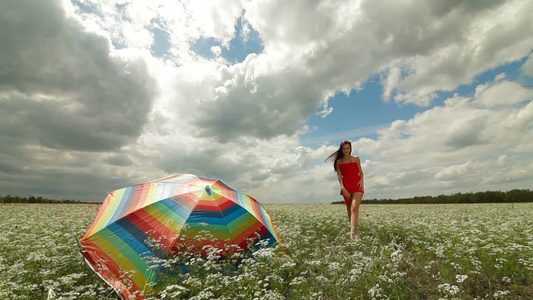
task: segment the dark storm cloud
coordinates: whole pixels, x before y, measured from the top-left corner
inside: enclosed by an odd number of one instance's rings
[[[260,76],[253,81],[255,91],[251,92],[252,87],[245,74],[236,71],[232,80],[234,85],[227,90],[227,94],[222,94],[214,101],[207,101],[202,103],[199,108],[200,112],[192,122],[200,129],[200,135],[208,137],[216,137],[217,141],[224,143],[236,140],[244,136],[266,139],[282,135],[292,135],[298,130],[308,117],[314,113],[320,105],[322,92],[313,85],[306,81],[306,75],[297,67],[293,67],[290,72],[283,72],[269,76]]]
[[[115,155],[111,155],[105,158],[104,161],[106,164],[114,166],[132,166],[133,164],[132,160],[127,156],[129,155],[121,155],[117,154]]]
[[[138,136],[147,120],[155,90],[153,80],[149,77],[145,65],[138,61],[127,62],[111,55],[107,39],[85,31],[75,20],[67,18],[58,1],[1,1],[0,22],[0,107],[4,116],[0,121],[2,138],[24,136],[25,140],[18,142],[23,143],[38,141],[43,146],[58,149],[69,149],[91,151],[103,151],[118,148]]]

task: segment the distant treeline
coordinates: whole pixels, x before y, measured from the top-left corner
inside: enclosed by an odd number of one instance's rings
[[[504,203],[527,202],[533,202],[533,191],[525,189],[515,189],[506,192],[498,191],[491,191],[471,193],[458,193],[450,195],[428,196],[420,196],[411,198],[393,199],[363,199],[362,204],[437,204],[470,203]],[[344,201],[335,201],[331,204],[344,204]]]
[[[457,203],[504,203],[527,202],[533,202],[533,191],[526,189],[515,189],[506,192],[498,191],[491,191],[471,193],[458,193],[450,195],[428,196],[419,196],[411,198],[393,199],[362,199],[363,204],[436,204]],[[45,198],[40,196],[38,197],[33,196],[25,197],[7,195],[5,196],[0,196],[0,203],[83,203],[78,200],[65,199],[59,200]],[[339,201],[333,202],[330,204],[344,204],[344,201]]]
[[[45,198],[38,196],[40,197],[29,196],[31,197],[23,197],[7,195],[5,196],[0,196],[0,203],[82,203],[78,200],[71,200],[67,199],[59,200]]]

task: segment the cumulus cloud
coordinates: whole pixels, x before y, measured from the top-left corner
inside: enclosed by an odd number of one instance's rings
[[[532,42],[530,38],[523,39],[524,30],[528,30],[528,19],[525,10],[531,9],[531,4],[524,1],[509,1],[503,4],[497,0],[466,4],[465,2],[426,3],[421,7],[405,1],[404,8],[400,5],[391,7],[390,11],[386,9],[378,14],[387,14],[389,27],[383,31],[390,35],[388,46],[395,52],[400,51],[393,62],[392,66],[404,70],[402,77],[394,87],[396,91],[395,100],[399,102],[408,102],[426,105],[435,97],[433,91],[449,91],[461,84],[470,83],[477,74],[505,62],[510,62],[529,54]],[[413,18],[406,18],[398,24],[398,17],[412,14]],[[390,89],[386,89],[384,97],[390,94]],[[517,18],[515,22],[508,22],[509,18]],[[398,76],[394,71],[390,76]]]
[[[489,93],[477,93],[473,98],[455,97],[447,99],[444,104],[425,111],[406,121],[396,121],[389,127],[380,131],[380,136],[376,139],[361,139],[354,143],[354,148],[363,154],[372,156],[373,160],[367,164],[371,171],[366,172],[368,190],[382,191],[394,198],[409,196],[416,190],[419,195],[434,194],[438,191],[460,191],[464,192],[508,188],[518,185],[526,187],[533,177],[531,160],[526,157],[533,147],[533,133],[531,129],[533,117],[531,96],[523,96],[529,89],[511,82],[491,82],[488,89],[478,85],[478,89]],[[511,85],[513,92],[503,101],[501,92],[491,92],[490,89],[505,89]],[[505,103],[504,107],[495,108],[493,103]]]
[[[354,149],[368,160],[363,161],[368,197],[399,197],[428,194],[525,186],[533,180],[531,163],[533,110],[531,89],[503,76],[478,86],[474,95],[455,95],[434,107],[439,91],[452,91],[463,84],[471,84],[479,73],[528,57],[521,70],[531,77],[533,34],[529,11],[533,11],[532,1],[403,1],[385,4],[374,1],[224,1],[216,2],[138,1],[44,1],[35,2],[5,1],[0,12],[0,188],[2,193],[56,195],[94,201],[102,200],[108,190],[164,176],[169,173],[190,173],[219,178],[265,202],[329,202],[340,199],[335,172],[322,160],[337,149],[328,142],[339,137],[336,133],[316,141],[320,148],[303,147],[299,136],[307,130],[306,123],[313,114],[329,118],[334,108],[328,101],[336,94],[361,89],[372,78],[378,78],[384,92],[374,101],[395,101],[394,105],[419,104],[428,108],[412,118],[341,132],[354,138]],[[259,53],[250,53],[242,63],[224,58],[225,51],[232,50],[232,40],[245,37],[254,29],[264,49]],[[207,42],[206,56],[194,47]],[[377,131],[380,135],[375,139],[358,137]],[[243,28],[237,37],[237,24]],[[23,183],[31,179],[31,188]]]
[[[0,82],[1,112],[6,115],[0,122],[8,135],[18,135],[49,148],[97,151],[116,149],[133,140],[140,134],[152,105],[152,99],[155,93],[154,82],[148,75],[143,61],[124,61],[117,57],[111,57],[107,40],[97,35],[84,32],[82,26],[72,19],[66,18],[65,13],[56,1],[40,1],[39,3],[19,2],[6,2],[0,14],[0,38],[2,42],[0,46]]]
[[[524,64],[522,69],[525,74],[529,76],[533,77],[533,54],[529,55],[528,59],[525,64]]]
[[[119,149],[138,138],[148,118],[156,92],[154,80],[150,77],[142,60],[125,60],[110,53],[108,40],[96,34],[86,32],[81,24],[68,16],[58,1],[20,2],[6,1],[0,13],[0,123],[0,161],[2,176],[2,192],[15,194],[40,192],[44,194],[70,195],[89,193],[90,187],[96,187],[104,181],[102,173],[112,182],[111,175],[96,164],[101,155],[87,153],[108,151]],[[26,188],[26,180],[32,181],[32,186]],[[84,180],[88,182],[84,187],[79,186]]]
[[[503,81],[492,85],[480,85],[476,90],[476,97],[481,105],[488,107],[500,105],[503,106],[512,106],[512,105],[533,99],[533,89],[523,86],[517,82],[507,81]]]
[[[489,1],[473,4],[450,2],[446,4],[426,3],[417,6],[407,2],[383,5],[373,2],[346,2],[334,3],[299,1],[289,3],[272,1],[246,3],[243,17],[260,33],[265,49],[260,55],[251,57],[241,64],[225,69],[229,78],[224,82],[225,94],[202,102],[201,110],[209,112],[196,120],[204,135],[219,137],[224,140],[243,135],[268,138],[281,134],[291,134],[326,102],[335,90],[348,92],[364,83],[372,74],[383,73],[384,99],[394,98],[396,102],[429,105],[436,97],[436,91],[450,91],[460,85],[472,82],[477,74],[501,64],[516,60],[529,54],[533,42],[531,30],[526,12],[533,8],[527,1]],[[497,40],[505,36],[505,43]],[[515,22],[508,22],[511,15]]]

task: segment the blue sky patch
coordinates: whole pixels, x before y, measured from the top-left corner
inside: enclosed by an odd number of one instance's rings
[[[190,49],[198,55],[208,59],[213,59],[215,58],[215,54],[211,51],[211,47],[216,46],[221,46],[221,43],[219,42],[215,39],[211,37],[207,38],[201,37],[201,38],[195,41],[190,45]]]
[[[166,54],[171,47],[171,44],[169,40],[169,36],[167,32],[156,27],[155,27],[150,30],[154,37],[154,41],[151,47],[151,51],[154,56],[159,57],[160,57]]]
[[[242,17],[238,19],[236,26],[236,30],[234,38],[231,40],[230,44],[229,49],[223,49],[222,54],[225,59],[231,62],[235,63],[239,63],[244,61],[248,55],[254,53],[259,54],[263,52],[264,48],[261,38],[258,32],[249,26],[249,31],[246,39],[243,39],[243,32],[244,28],[243,21]]]
[[[333,111],[327,116],[323,118],[316,114],[310,117],[306,124],[311,128],[317,128],[313,131],[301,136],[301,141],[303,145],[315,148],[321,145],[326,141],[336,144],[344,140],[355,140],[361,137],[377,138],[376,130],[384,127],[394,121],[401,119],[406,120],[411,118],[417,113],[425,110],[428,108],[410,104],[399,105],[393,101],[385,102],[381,100],[381,96],[383,89],[378,76],[374,76],[359,91],[353,90],[348,96],[344,93],[337,93],[333,98],[329,100],[329,107],[333,107]]]
[[[213,59],[216,57],[210,48],[216,46],[221,47],[222,51],[221,56],[231,63],[240,63],[244,61],[248,55],[254,53],[259,54],[263,52],[264,48],[262,41],[258,32],[251,27],[249,27],[249,32],[245,39],[243,39],[243,35],[244,27],[242,17],[236,22],[235,31],[235,35],[229,44],[229,48],[222,47],[221,42],[211,37],[202,37],[191,44],[190,49],[199,55],[207,59]]]

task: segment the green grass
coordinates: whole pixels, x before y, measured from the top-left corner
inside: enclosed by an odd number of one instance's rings
[[[518,204],[402,205],[362,205],[358,226],[359,242],[350,241],[345,207],[341,205],[265,205],[286,247],[288,255],[278,255],[271,249],[258,251],[253,259],[247,259],[235,270],[234,261],[197,258],[189,262],[190,273],[164,277],[167,287],[159,296],[164,299],[428,299],[533,299],[533,203]],[[50,299],[117,299],[113,291],[86,266],[78,252],[76,239],[82,236],[96,214],[97,205],[40,204],[24,205],[0,205],[0,299],[47,299],[50,293]]]

